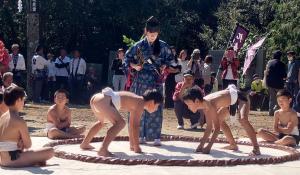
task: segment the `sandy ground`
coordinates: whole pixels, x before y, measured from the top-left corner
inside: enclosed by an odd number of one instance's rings
[[[48,166],[44,167],[33,167],[17,169],[5,168],[0,168],[0,175],[31,174],[62,174],[66,175],[71,174],[80,174],[84,175],[93,174],[103,174],[107,175],[116,174],[138,174],[142,175],[155,174],[171,175],[178,174],[211,174],[228,174],[232,175],[239,174],[247,175],[260,174],[264,174],[273,175],[278,174],[282,175],[287,174],[299,174],[300,170],[300,160],[274,165],[247,165],[228,167],[167,167],[140,165],[136,166],[111,165],[101,164],[86,163],[78,161],[60,159],[55,157],[48,161]],[[46,115],[49,105],[37,105],[27,104],[24,110],[24,115],[23,116],[27,123],[33,140],[33,148],[38,148],[51,141],[45,137],[39,137],[44,135],[43,130],[46,119]],[[177,120],[172,110],[164,110],[163,134],[174,135],[200,136],[203,134],[203,130],[176,130]],[[89,108],[85,106],[71,106],[73,119],[73,124],[78,125],[85,125],[88,129],[96,119]],[[266,128],[272,128],[273,118],[268,116],[266,112],[255,112],[251,111],[250,116],[250,120],[255,129],[263,127]],[[194,155],[189,153],[195,145],[186,143],[184,145],[180,144],[176,147],[180,147],[178,152],[179,156],[203,156],[201,155]],[[231,125],[232,130],[235,137],[244,137],[245,135],[244,131],[239,126],[238,124]],[[244,153],[249,151],[247,147],[242,148],[242,153],[227,153],[228,156],[245,156]],[[172,149],[165,149],[160,155],[173,155]],[[106,133],[106,129],[109,125],[108,123],[105,129],[102,129],[98,136],[102,136]],[[271,152],[274,150],[264,150],[265,154],[277,154]],[[170,143],[169,144],[164,145],[169,148],[179,143]],[[127,135],[127,129],[123,129],[120,135]],[[215,147],[215,151],[219,151],[218,147],[223,146],[216,144]],[[189,128],[189,121],[185,121],[185,126]],[[146,150],[149,148],[143,147],[144,151],[149,152],[152,150]],[[122,143],[126,149],[128,143]],[[95,154],[93,151],[86,154]],[[97,148],[101,145],[95,143]]]
[[[45,125],[46,120],[46,116],[49,105],[40,105],[26,104],[25,108],[23,112],[23,116],[26,121],[32,136],[46,136],[43,130]],[[177,120],[175,115],[174,110],[165,109],[164,114],[162,132],[163,134],[170,135],[198,136],[202,136],[203,130],[199,129],[195,130],[190,130],[190,121],[186,119],[184,120],[185,124],[185,130],[177,130]],[[96,120],[89,106],[70,106],[72,113],[72,125],[86,126],[89,129]],[[272,128],[273,124],[273,117],[268,116],[267,112],[250,111],[249,119],[255,129],[262,128]],[[235,137],[239,137],[246,136],[245,132],[240,126],[239,122],[232,123],[228,120],[228,124],[229,124]],[[98,135],[103,136],[105,135],[110,124],[108,122],[105,127],[100,131]],[[120,135],[128,135],[127,127],[121,131]],[[122,113],[124,117],[127,122],[127,113]]]

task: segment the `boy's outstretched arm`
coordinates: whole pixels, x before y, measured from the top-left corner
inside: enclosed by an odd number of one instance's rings
[[[207,126],[206,127],[203,137],[201,138],[200,145],[199,143],[197,150],[196,148],[196,152],[202,152],[203,148],[211,133],[212,129],[212,122],[210,116],[206,114],[208,113],[204,112]]]
[[[211,120],[212,122],[212,126],[213,124],[214,129],[213,133],[209,142],[205,148],[204,147],[202,152],[206,154],[208,154],[210,152],[211,148],[215,141],[219,133],[220,129],[220,125],[219,121],[217,117],[217,113],[214,111],[210,114],[211,116],[209,117],[213,120]]]
[[[129,130],[129,137],[133,137],[129,140],[133,143],[129,143],[132,144],[134,152],[139,153],[141,153],[142,152],[140,147],[139,144],[139,133],[140,121],[141,113],[139,114],[138,112],[132,111],[134,112],[130,112],[130,116],[129,125],[130,129]]]

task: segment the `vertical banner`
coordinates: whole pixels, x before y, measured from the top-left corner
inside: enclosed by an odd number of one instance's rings
[[[231,37],[230,41],[230,45],[233,46],[234,50],[236,53],[237,55],[239,51],[242,47],[249,33],[249,30],[237,23],[237,25],[232,36]]]
[[[246,71],[249,67],[255,56],[257,52],[264,42],[266,38],[267,37],[264,37],[262,38],[257,42],[249,47],[247,51],[246,57],[244,63],[243,71],[243,75],[245,75]]]

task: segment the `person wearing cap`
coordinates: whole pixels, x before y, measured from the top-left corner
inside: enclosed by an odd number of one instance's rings
[[[268,62],[266,66],[266,70],[264,72],[266,81],[266,85],[268,89],[269,95],[269,116],[273,116],[274,114],[274,112],[278,106],[277,103],[276,95],[279,90],[284,89],[284,85],[287,74],[286,73],[286,68],[285,64],[281,61],[282,52],[280,50],[276,50],[273,54],[273,59],[272,59]]]
[[[264,88],[263,82],[260,78],[258,74],[254,74],[253,76],[253,80],[251,84],[251,90],[250,95],[251,109],[254,110],[258,110],[256,109],[262,106],[264,96],[267,95],[267,90],[265,86]]]
[[[132,68],[136,70],[135,77],[130,88],[130,91],[135,93],[138,95],[142,95],[146,90],[153,89],[158,89],[162,94],[163,88],[163,84],[164,78],[163,73],[162,75],[163,70],[167,70],[170,65],[170,63],[173,59],[173,54],[172,54],[169,46],[165,41],[159,40],[160,26],[158,19],[152,16],[147,21],[144,30],[144,38],[136,43],[126,52],[125,57],[125,69],[128,70]],[[150,141],[154,140],[154,145],[158,146],[162,145],[160,141],[163,115],[162,105],[160,105],[157,111],[151,114],[145,111],[141,117],[140,138],[140,143],[144,143],[149,140]],[[142,63],[139,61],[142,56]]]
[[[125,87],[126,79],[126,77],[123,71],[124,63],[124,58],[125,52],[123,48],[119,48],[117,52],[116,57],[113,61],[110,69],[114,71],[113,78],[112,82],[114,90],[117,91],[123,91]]]
[[[25,76],[26,70],[25,61],[23,55],[19,53],[19,45],[17,44],[13,44],[11,48],[12,52],[10,55],[11,59],[9,63],[9,69],[14,75],[14,81],[18,86],[25,87],[24,74]]]
[[[292,95],[293,102],[291,103],[295,104],[295,99],[297,95],[299,88],[300,77],[299,75],[300,63],[298,59],[297,61],[295,57],[296,53],[293,51],[289,51],[287,52],[288,64],[287,77],[286,81],[286,85],[287,89]]]
[[[188,68],[192,70],[194,74],[195,82],[199,87],[203,87],[204,86],[203,73],[204,67],[204,63],[200,56],[200,50],[198,49],[194,49],[191,55],[191,58],[189,62],[188,63]]]
[[[186,70],[183,74],[183,81],[177,83],[176,88],[175,86],[175,91],[173,95],[174,105],[174,109],[176,117],[177,117],[178,123],[177,129],[184,129],[184,123],[183,118],[190,119],[191,125],[191,129],[197,129],[197,127],[199,124],[198,122],[201,116],[200,112],[198,111],[195,113],[194,113],[188,109],[187,105],[183,102],[182,97],[182,96],[186,89],[191,88],[194,86],[194,73],[190,70]]]

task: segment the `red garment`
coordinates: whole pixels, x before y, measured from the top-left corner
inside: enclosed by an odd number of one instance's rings
[[[228,69],[228,65],[231,65],[232,72],[234,79],[237,79],[238,77],[238,68],[240,63],[238,59],[237,58],[233,58],[233,60],[230,64],[230,61],[229,63],[226,57],[223,57],[221,61],[221,69],[223,70],[222,75],[222,79],[226,79],[225,78],[227,74]]]
[[[179,95],[184,82],[185,81],[180,81],[182,82],[178,82],[176,85],[174,93],[172,99],[173,97],[173,101],[175,101],[180,100],[180,99]],[[199,89],[203,95],[204,97],[205,95],[204,89],[203,89],[196,85],[195,85],[191,88],[195,88],[195,87],[199,88]]]
[[[173,96],[173,101],[176,101],[180,99],[179,96],[180,91],[184,82],[182,80],[180,83],[179,81],[176,85],[175,90]]]

